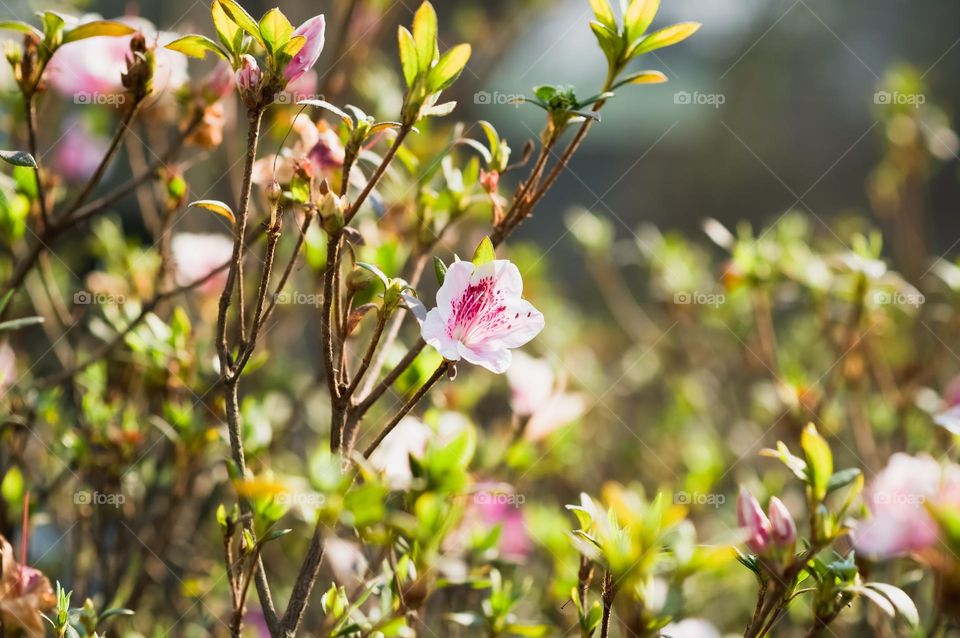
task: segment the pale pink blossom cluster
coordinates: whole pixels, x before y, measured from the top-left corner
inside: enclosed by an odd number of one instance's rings
[[[525,440],[532,441],[542,440],[558,429],[579,419],[586,410],[586,400],[582,394],[565,392],[562,383],[558,380],[553,367],[547,360],[534,358],[518,350],[513,357],[512,365],[506,373],[511,391],[511,407],[517,415],[528,418],[523,431]]]

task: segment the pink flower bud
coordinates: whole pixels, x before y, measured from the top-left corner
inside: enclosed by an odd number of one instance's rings
[[[747,547],[753,552],[759,554],[765,550],[770,541],[772,532],[771,524],[757,500],[745,487],[741,487],[737,504],[738,525],[747,531],[748,535],[746,542]]]
[[[306,42],[293,58],[289,61],[284,69],[284,77],[289,84],[301,76],[315,64],[323,48],[325,39],[325,20],[323,15],[318,15],[306,21],[294,31],[293,37],[302,36],[306,37]]]
[[[233,89],[234,77],[230,64],[224,60],[220,60],[217,64],[215,68],[207,75],[203,82],[203,95],[207,102],[212,103],[228,96]]]
[[[772,530],[772,536],[775,543],[780,546],[788,546],[794,543],[797,531],[795,522],[790,512],[779,498],[772,497],[768,505],[769,520]]]
[[[240,68],[236,71],[236,81],[237,87],[241,94],[246,94],[254,90],[258,89],[262,78],[262,73],[258,66],[255,58],[252,55],[246,54],[242,56]]]
[[[498,171],[487,171],[481,168],[479,176],[479,180],[484,189],[489,193],[493,193],[497,191],[500,174]]]

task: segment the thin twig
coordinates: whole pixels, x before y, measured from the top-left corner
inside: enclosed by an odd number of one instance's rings
[[[364,452],[364,457],[368,458],[386,437],[399,423],[419,402],[422,398],[447,371],[450,366],[450,362],[444,360],[436,369],[433,373],[385,426],[372,442],[368,446]]]

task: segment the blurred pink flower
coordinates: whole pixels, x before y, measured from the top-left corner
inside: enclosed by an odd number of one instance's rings
[[[741,486],[737,503],[737,516],[739,526],[747,532],[748,536],[746,542],[747,547],[756,554],[762,554],[769,544],[773,530],[770,522],[757,500],[745,487]]]
[[[416,457],[422,456],[430,439],[433,435],[433,431],[426,425],[414,417],[407,416],[387,435],[371,456],[369,460],[372,466],[384,473],[391,485],[400,488],[405,488],[409,486],[412,476],[409,460],[411,454]]]
[[[507,260],[495,260],[478,266],[466,261],[455,262],[448,269],[443,284],[437,293],[437,306],[427,313],[421,329],[424,340],[439,351],[446,360],[457,361],[462,358],[496,373],[504,373],[513,361],[510,349],[520,347],[534,338],[544,327],[544,316],[527,301],[521,298],[523,282],[518,268]]]
[[[943,466],[928,455],[912,456],[902,453],[897,453],[890,457],[886,467],[877,475],[865,492],[865,500],[871,512],[871,517],[859,523],[853,534],[855,547],[858,551],[879,558],[899,556],[934,547],[938,541],[938,527],[926,510],[925,503],[960,506],[960,466],[954,465]]]
[[[16,382],[16,359],[14,350],[6,340],[0,343],[0,393],[4,392]]]
[[[56,173],[71,182],[79,182],[86,181],[96,170],[109,145],[109,141],[103,137],[93,133],[88,123],[80,118],[68,118],[64,124],[66,129],[59,141],[54,148],[53,161],[53,167]]]
[[[316,71],[310,70],[305,73],[295,80],[288,83],[283,91],[283,99],[289,104],[295,104],[301,100],[315,98],[318,96],[318,86],[319,80]]]
[[[288,63],[284,69],[284,76],[288,83],[293,82],[314,66],[323,48],[325,40],[325,20],[322,14],[310,19],[303,23],[294,31],[293,36],[302,36],[306,37],[306,42],[300,50]]]
[[[214,68],[203,80],[201,89],[207,102],[212,103],[227,97],[232,92],[234,84],[234,73],[230,64],[224,60],[219,60]]]
[[[121,74],[125,71],[132,35],[116,37],[103,36],[89,38],[66,44],[59,48],[49,63],[47,75],[52,86],[63,95],[72,97],[77,103],[97,103],[98,96],[122,93]],[[155,94],[180,88],[188,82],[187,57],[164,47],[180,36],[176,33],[156,30],[150,22],[142,18],[126,15],[117,20],[139,29],[146,38],[148,46],[154,47],[155,65],[152,83]],[[99,18],[91,15],[82,17],[81,22]]]
[[[257,160],[254,166],[253,182],[264,188],[275,180],[281,184],[288,184],[292,179],[296,162],[309,162],[313,168],[316,179],[331,178],[334,172],[342,167],[345,156],[344,148],[337,133],[322,120],[315,124],[308,116],[301,114],[296,116],[292,124],[293,132],[296,137],[292,147],[282,149],[280,155],[269,155]]]
[[[532,543],[527,531],[517,495],[507,492],[492,490],[476,492],[473,496],[464,517],[464,525],[465,530],[489,529],[495,526],[500,526],[500,535],[498,545],[501,555],[512,560],[524,559],[532,549]]]
[[[586,401],[582,394],[563,392],[557,382],[552,368],[546,360],[533,358],[519,350],[513,356],[513,361],[507,373],[508,380],[511,390],[511,407],[516,414],[529,417],[524,430],[524,439],[531,441],[541,440],[559,428],[580,418],[586,410]]]
[[[178,233],[171,239],[171,248],[176,269],[176,281],[178,285],[185,285],[209,275],[212,271],[221,266],[231,258],[233,250],[233,240],[225,235],[219,234]],[[208,294],[219,293],[226,283],[227,270],[225,269],[212,277],[198,288],[202,293]]]

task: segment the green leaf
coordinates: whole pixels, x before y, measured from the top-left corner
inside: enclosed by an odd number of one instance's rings
[[[472,263],[477,266],[494,261],[496,258],[494,247],[489,237],[484,237],[478,245],[475,251],[472,259]]]
[[[667,76],[662,72],[654,70],[646,70],[629,74],[615,84],[613,88],[617,88],[629,84],[653,84],[664,83],[668,81]]]
[[[808,472],[808,483],[812,489],[815,500],[819,503],[823,500],[827,493],[828,484],[833,473],[833,464],[832,453],[828,443],[817,431],[816,427],[811,422],[804,429],[801,435],[801,445],[806,459]]]
[[[187,208],[195,206],[209,210],[230,220],[230,222],[235,224],[236,220],[232,209],[226,204],[217,200],[197,200],[189,204]]]
[[[221,529],[225,530],[227,526],[227,515],[225,507],[221,502],[218,507],[216,511],[216,520]]]
[[[314,106],[328,111],[340,117],[350,130],[354,125],[353,118],[338,107],[324,100],[316,99],[306,99],[298,102],[298,104]]]
[[[528,638],[539,638],[548,634],[549,627],[544,625],[533,625],[511,624],[506,627],[507,633]]]
[[[239,26],[227,15],[219,2],[214,2],[211,6],[211,13],[212,19],[215,29],[222,44],[232,53],[236,53],[235,48],[235,44],[238,40],[237,35],[242,32]]]
[[[39,38],[43,38],[43,33],[35,27],[27,23],[19,21],[0,21],[0,30],[8,30],[17,31],[23,33],[29,33],[33,34]]]
[[[916,628],[919,624],[920,620],[918,611],[912,599],[902,590],[892,585],[886,583],[872,582],[865,585],[868,588],[878,591],[886,597],[892,604],[898,615],[904,619],[911,628]]]
[[[688,38],[700,28],[701,24],[696,22],[685,22],[672,25],[659,30],[639,40],[629,51],[628,56],[630,58],[658,49],[676,44]]]
[[[398,26],[398,36],[399,50],[401,65],[405,81],[408,87],[412,87],[419,71],[419,64],[416,44],[412,35],[404,26]]]
[[[112,617],[119,616],[132,616],[136,614],[133,610],[125,608],[111,608],[106,610],[99,615],[98,620],[102,622]]]
[[[624,18],[624,26],[628,42],[633,42],[645,32],[652,22],[659,8],[660,0],[632,0],[625,13]]]
[[[243,7],[233,0],[215,0],[220,3],[223,9],[229,18],[245,32],[251,36],[266,49],[266,44],[263,39],[258,24]]]
[[[862,474],[861,470],[858,468],[850,468],[836,472],[831,475],[827,485],[827,494],[846,486],[853,482],[856,478]]]
[[[442,260],[438,256],[434,256],[434,261],[433,259],[435,273],[438,283],[441,287],[444,282],[447,270],[447,267]]]
[[[277,55],[281,60],[286,61],[292,59],[305,45],[308,39],[304,36],[301,35],[290,38],[280,49],[277,53]]]
[[[115,37],[129,35],[135,33],[136,29],[128,25],[119,22],[106,20],[97,20],[82,24],[70,30],[64,32],[63,41],[64,44],[92,37],[103,36],[110,36]]]
[[[33,316],[31,317],[26,317],[0,322],[0,331],[9,331],[16,330],[33,325],[44,323],[44,318],[39,316]]]
[[[591,21],[590,26],[608,62],[611,66],[616,65],[620,58],[622,50],[622,41],[619,35],[606,26],[599,22],[595,21]]]
[[[276,529],[271,531],[260,541],[261,545],[271,541],[275,540],[292,532],[293,530],[289,528],[282,529]]]
[[[182,53],[190,57],[201,59],[205,57],[208,52],[212,52],[224,59],[228,59],[229,55],[218,45],[210,39],[201,35],[187,35],[167,44],[165,48]]]
[[[390,280],[381,269],[374,265],[364,262],[357,262],[356,265],[374,274],[381,282],[386,289],[390,284]]]
[[[58,46],[62,40],[62,29],[65,23],[64,17],[53,11],[46,11],[41,14],[43,24],[44,36],[45,42],[54,46]]]
[[[283,47],[290,39],[294,30],[288,19],[284,15],[278,8],[272,8],[264,14],[259,23],[258,28],[268,51],[272,54],[279,48]]]
[[[415,13],[413,23],[413,38],[415,42],[420,72],[426,73],[431,67],[438,54],[437,43],[437,16],[433,6],[430,2],[424,1]]]
[[[0,159],[15,166],[32,168],[37,169],[37,164],[35,159],[30,153],[23,151],[16,151],[0,150]]]
[[[447,51],[429,73],[427,83],[429,87],[428,91],[432,93],[444,90],[457,80],[469,59],[471,54],[471,46],[467,44],[460,44]]]
[[[616,30],[617,26],[616,19],[608,0],[589,0],[591,8],[597,20],[598,21],[612,30]]]

